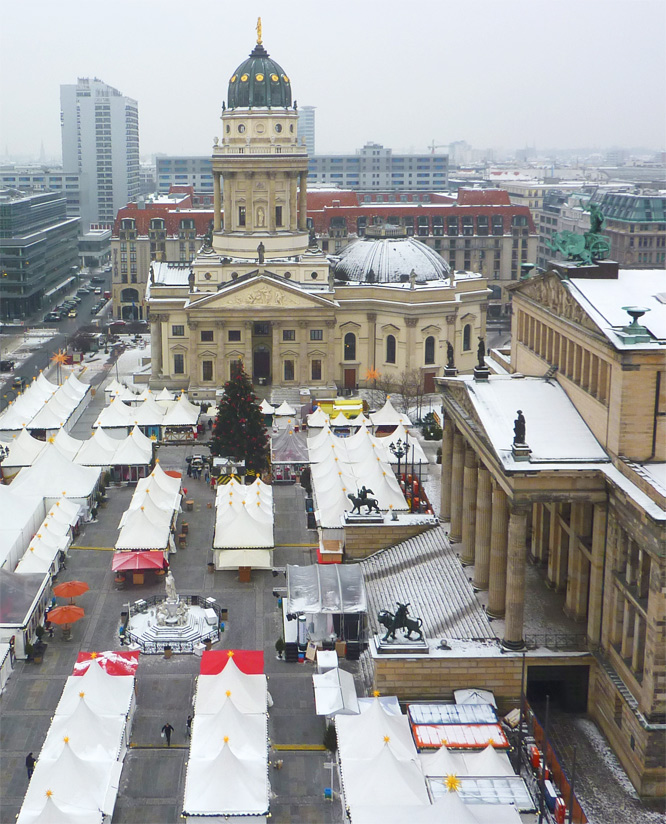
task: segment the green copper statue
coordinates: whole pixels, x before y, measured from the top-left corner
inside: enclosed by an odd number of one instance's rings
[[[584,209],[590,212],[590,231],[582,235],[567,231],[557,233],[546,243],[548,247],[561,253],[566,259],[577,261],[579,266],[592,264],[596,261],[606,259],[610,253],[610,244],[609,239],[599,233],[603,226],[604,220],[599,204],[591,203]]]

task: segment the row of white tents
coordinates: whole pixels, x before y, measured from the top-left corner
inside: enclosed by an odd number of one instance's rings
[[[398,412],[391,403],[389,398],[381,409],[375,412],[370,412],[367,417],[362,413],[352,418],[346,417],[341,410],[332,418],[318,406],[307,418],[308,429],[327,427],[325,426],[352,428],[358,428],[362,426],[372,426],[376,428],[385,427],[412,427],[412,422],[406,414]]]
[[[444,821],[454,821],[461,824],[520,824],[521,818],[515,806],[510,804],[485,803],[482,796],[475,797],[475,803],[465,803],[460,793],[461,783],[457,776],[473,777],[482,780],[505,782],[515,779],[522,787],[522,779],[514,775],[506,755],[496,752],[492,746],[476,753],[453,754],[444,747],[433,755],[420,755],[416,750],[407,717],[400,712],[399,705],[393,707],[377,697],[371,703],[363,702],[360,714],[339,714],[335,716],[341,781],[344,804],[352,824],[433,824]]]
[[[251,485],[243,485],[232,477],[229,482],[218,486],[215,503],[216,510],[215,529],[213,544],[215,567],[219,569],[237,569],[241,567],[249,567],[255,569],[271,569],[273,565],[274,530],[273,489],[258,478]]]
[[[6,440],[21,429],[44,431],[48,434],[54,434],[60,429],[71,430],[90,401],[92,387],[83,383],[72,372],[60,387],[50,381],[41,373],[0,415],[0,439]]]
[[[15,572],[20,574],[39,573],[48,574],[51,580],[60,568],[62,558],[69,548],[73,539],[73,531],[79,521],[80,507],[75,503],[63,497],[51,507],[34,535],[16,568]]]
[[[190,822],[205,816],[217,821],[236,821],[251,815],[253,821],[265,821],[269,810],[270,788],[268,778],[268,700],[267,677],[263,674],[245,674],[237,666],[231,656],[218,675],[198,675],[191,740],[184,795],[184,817]]]
[[[338,438],[327,429],[308,439],[312,483],[318,522],[322,528],[338,528],[342,526],[344,513],[353,510],[353,504],[348,495],[356,496],[363,486],[372,490],[371,497],[377,500],[379,508],[396,512],[408,510],[408,505],[389,461],[386,449],[375,441],[365,427],[361,427],[355,434],[347,438]]]
[[[201,411],[200,407],[190,402],[185,394],[181,393],[177,400],[160,400],[159,397],[147,396],[136,405],[128,405],[120,394],[111,398],[109,403],[100,413],[93,425],[94,429],[100,427],[116,432],[119,436],[130,433],[134,426],[138,426],[156,436],[165,440],[170,431],[185,428],[192,430],[196,428]],[[134,399],[138,400],[137,396],[132,395]]]
[[[7,444],[8,454],[3,463],[3,472],[6,478],[11,476],[12,471],[32,465],[44,451],[53,448],[74,464],[92,467],[119,468],[133,466],[146,468],[150,466],[153,456],[153,442],[135,425],[129,435],[121,439],[112,437],[102,428],[95,429],[91,438],[84,440],[76,439],[63,429],[47,441],[35,439],[28,430],[22,430]]]
[[[309,437],[308,442],[309,455],[312,462],[324,460],[332,449],[336,450],[336,455],[346,460],[354,460],[363,454],[370,454],[370,449],[385,462],[396,465],[400,462],[392,447],[402,446],[403,450],[400,460],[402,467],[409,465],[428,464],[429,462],[418,439],[411,434],[400,424],[390,435],[374,436],[367,427],[363,426],[350,437],[340,437],[329,427],[324,428]]]
[[[96,660],[92,658],[84,675],[73,675],[68,678],[41,751],[16,824],[107,824],[111,821],[117,795],[124,758],[128,749],[135,706],[135,675],[109,675]]]
[[[167,474],[161,467],[158,461],[150,475],[139,480],[127,510],[123,515],[119,524],[119,535],[115,545],[115,550],[163,550],[166,559],[169,551],[176,552],[172,529],[181,510],[181,479]]]

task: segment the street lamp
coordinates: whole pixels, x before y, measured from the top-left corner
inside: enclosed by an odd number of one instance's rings
[[[400,484],[401,474],[400,470],[401,464],[401,459],[407,454],[408,448],[407,442],[403,444],[402,439],[398,439],[395,443],[390,443],[389,448],[398,460],[398,480]]]

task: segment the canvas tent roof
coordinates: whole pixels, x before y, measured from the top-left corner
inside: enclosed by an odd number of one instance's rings
[[[410,419],[406,414],[398,412],[391,403],[390,399],[387,398],[386,402],[382,408],[376,412],[370,412],[369,415],[374,426],[396,426],[401,424],[405,426],[412,426]]]
[[[357,759],[361,757],[365,759],[374,759],[381,753],[386,744],[393,755],[400,761],[412,761],[416,759],[417,754],[407,717],[403,715],[397,716],[386,712],[379,701],[375,701],[359,715],[349,716],[336,716],[335,720],[340,754],[343,758]]]
[[[133,422],[132,409],[120,400],[116,400],[112,398],[108,406],[102,409],[92,428],[102,427],[107,428],[117,428],[130,426]]]
[[[74,460],[76,464],[88,466],[110,466],[114,463],[113,459],[117,446],[118,441],[111,438],[102,428],[98,428],[93,431],[92,437],[82,443],[81,447]]]
[[[238,710],[231,699],[224,703],[216,714],[201,714],[197,712],[194,719],[190,752],[190,758],[208,759],[217,757],[225,745],[224,739],[228,737],[228,744],[235,756],[242,759],[249,758],[266,758],[268,731],[268,718],[266,712],[248,714]]]
[[[142,466],[149,465],[152,459],[153,452],[152,441],[142,433],[138,426],[135,426],[127,437],[118,443],[113,458],[113,465],[118,466]]]
[[[131,422],[136,425],[149,426],[158,426],[162,424],[166,414],[164,408],[151,396],[142,401],[139,405],[133,408],[130,417]]]
[[[247,815],[259,815],[267,813],[269,804],[267,764],[265,755],[261,758],[239,758],[235,756],[230,746],[223,746],[218,756],[212,759],[189,759],[184,798],[184,815],[222,815],[226,814]]]
[[[163,552],[158,550],[134,551],[129,551],[121,551],[115,552],[112,561],[112,571],[134,571],[154,569],[162,569],[166,566]]]
[[[177,400],[172,403],[167,410],[161,425],[168,427],[171,426],[193,426],[197,424],[201,410],[199,406],[192,404],[184,393],[181,393]]]
[[[277,416],[284,416],[293,417],[296,415],[296,411],[294,407],[293,407],[284,400],[275,410],[274,414]]]
[[[276,409],[265,399],[263,399],[259,407],[261,412],[265,415],[272,415]]]
[[[73,460],[79,451],[84,442],[71,436],[65,429],[59,429],[53,439],[54,446],[69,460]]]
[[[265,713],[267,708],[267,680],[265,675],[249,675],[242,672],[231,657],[220,674],[214,675],[200,675],[197,682],[196,703],[196,714],[216,714],[229,699],[242,713]]]
[[[360,613],[367,610],[367,602],[364,581],[360,566],[354,565],[326,564],[315,564],[309,566],[287,565],[286,579],[287,587],[287,611],[293,613]]]
[[[272,516],[268,523],[265,519],[260,520],[256,511],[261,508],[254,502],[246,505],[234,506],[224,505],[218,506],[217,510],[213,549],[234,548],[270,548],[274,547],[273,522]]]
[[[297,432],[291,428],[287,428],[274,433],[271,438],[271,443],[272,463],[300,464],[309,462],[309,455],[307,443],[305,435],[301,432]]]
[[[22,469],[12,483],[12,487],[16,492],[24,491],[38,494],[47,499],[56,499],[61,497],[74,498],[86,498],[90,496],[95,488],[101,473],[98,468],[81,466],[69,461],[55,448],[50,445],[38,457],[32,466]]]
[[[22,429],[15,438],[9,442],[9,452],[7,456],[3,461],[3,468],[31,466],[34,461],[48,445],[44,442],[32,437],[27,429]]]
[[[310,428],[317,428],[327,426],[330,417],[318,406],[307,418],[307,426]]]
[[[181,488],[181,478],[168,475],[162,468],[158,459],[148,478],[142,480],[148,481],[149,477],[155,479],[159,485],[165,489],[174,493],[179,493]]]
[[[378,807],[391,807],[396,804],[415,806],[424,806],[430,804],[425,780],[414,754],[414,758],[407,760],[397,758],[389,741],[382,744],[380,751],[374,757],[357,759],[347,755],[343,756],[341,763],[345,800],[351,811],[351,819],[355,822],[354,807],[357,802]],[[340,720],[358,720],[364,716],[336,716],[336,723]]]
[[[170,401],[174,400],[174,393],[170,391],[165,387],[156,395],[156,400],[161,401]]]
[[[48,796],[45,793],[42,808],[27,809],[24,805],[16,821],[16,824],[102,824],[103,814],[98,810],[76,810],[69,805],[57,803],[52,795]]]
[[[65,736],[69,739],[68,743],[74,753],[80,758],[97,761],[112,761],[117,759],[121,747],[126,720],[122,715],[102,715],[92,710],[88,704],[80,702],[71,715],[56,715],[53,719],[39,757],[58,758],[66,745],[64,741]]]
[[[429,462],[418,439],[413,434],[410,438],[404,426],[401,423],[390,435],[374,438],[375,443],[385,448],[388,461],[392,464],[398,464],[398,457],[391,450],[389,445],[396,444],[400,440],[407,453],[401,457],[402,466],[421,463],[426,464]]]
[[[115,549],[165,549],[168,545],[170,533],[171,518],[165,515],[163,511],[159,510],[161,520],[157,521],[151,519],[144,508],[128,511],[127,518],[122,527],[115,545]]]
[[[110,675],[102,668],[95,658],[87,668],[83,675],[73,675],[67,678],[61,697],[56,709],[56,715],[64,715],[69,716],[75,713],[79,704],[84,702],[94,714],[102,716],[111,715],[125,716],[130,707],[134,693],[134,675]]]
[[[326,672],[313,674],[313,679],[315,699],[315,710],[317,715],[332,716],[338,714],[358,714],[360,710],[353,675],[342,669],[335,667]]]
[[[342,411],[339,411],[338,414],[330,419],[330,426],[335,427],[347,427],[350,425],[349,420],[343,413]]]
[[[357,428],[363,426],[370,426],[371,422],[369,418],[367,418],[362,412],[355,417],[348,420],[348,422],[351,427]]]

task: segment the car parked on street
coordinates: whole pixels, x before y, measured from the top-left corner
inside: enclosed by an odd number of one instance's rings
[[[70,318],[76,318],[78,314],[78,313],[77,309],[74,308],[69,311],[68,316]]]

